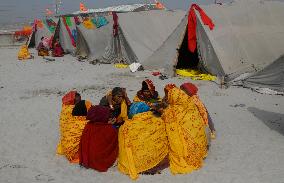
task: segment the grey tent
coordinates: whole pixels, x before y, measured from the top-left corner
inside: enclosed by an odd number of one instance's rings
[[[119,25],[118,36],[112,36],[112,40],[108,43],[110,44],[106,47],[106,52],[104,56],[105,61],[111,62],[116,59],[121,59],[125,62],[130,63],[137,62],[142,63],[158,49],[163,43],[172,33],[181,22],[182,18],[185,16],[186,12],[179,10],[175,11],[157,10],[151,10],[149,11],[134,12],[122,13],[118,13],[118,23]]]
[[[273,90],[275,94],[284,94],[284,56],[281,56],[281,57],[271,64],[262,70],[250,76],[243,81],[243,86],[254,89],[259,91],[264,88],[267,88]],[[263,90],[261,91],[267,93],[272,92],[268,90]]]
[[[41,26],[37,26],[36,30],[34,31],[33,32],[30,38],[29,45],[29,47],[36,47],[38,46],[40,42],[42,37],[45,37],[50,38],[54,35],[55,29],[57,25],[58,21],[58,18],[54,17],[49,17],[51,18],[43,19],[41,20],[42,24],[42,28]],[[52,21],[55,26],[50,26],[48,25],[48,21]]]
[[[78,25],[77,28],[77,34],[76,51],[76,55],[80,57],[86,57],[90,60],[103,60],[103,57],[105,53],[105,50],[109,43],[111,42],[112,38],[113,23],[113,19],[112,15],[105,16],[108,22],[108,24],[103,26],[99,28],[92,29],[88,29],[82,24]]]
[[[70,53],[74,55],[75,55],[76,47],[76,34],[77,36],[76,27],[76,23],[74,17],[68,16],[63,16],[61,17],[60,17],[55,31],[54,38],[53,40],[58,39],[59,39],[61,45],[65,53]],[[69,28],[69,32],[68,30]],[[64,21],[65,20],[67,21]],[[65,22],[67,23],[64,23]]]
[[[198,15],[197,22],[197,51],[196,56],[203,69],[212,74],[225,77],[226,81],[230,81],[244,73],[249,72],[256,72],[271,64],[284,53],[284,3],[276,1],[260,1],[256,0],[252,1],[240,0],[228,4],[218,5],[208,5],[202,7],[209,17],[213,20],[215,27],[212,31],[202,23],[201,19]],[[173,75],[178,62],[183,62],[178,58],[184,54],[188,54],[185,48],[187,39],[187,17],[184,17],[182,22],[168,38],[161,47],[156,50],[143,64],[146,69],[159,69],[163,68],[169,75]]]
[[[118,35],[113,37],[113,23],[112,16],[108,16],[109,24],[101,28],[93,30],[87,30],[83,25],[77,26],[78,32],[77,49],[77,53],[80,56],[86,56],[92,60],[98,60],[104,63],[111,63],[123,61],[123,62],[130,63],[137,62],[142,63],[157,50],[172,33],[181,22],[186,13],[186,12],[178,10],[177,11],[155,10],[148,11],[122,13],[117,13],[118,17]]]

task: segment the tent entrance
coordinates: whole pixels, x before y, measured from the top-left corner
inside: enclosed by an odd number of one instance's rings
[[[178,55],[176,69],[195,69],[197,70],[198,68],[199,60],[197,48],[194,53],[193,53],[188,50],[188,30],[186,27],[186,31],[181,45],[178,51]]]

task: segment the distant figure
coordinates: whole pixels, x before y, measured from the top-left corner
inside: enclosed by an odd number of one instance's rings
[[[204,121],[204,124],[208,124],[209,128],[211,132],[210,135],[212,140],[216,138],[216,132],[213,121],[212,120],[209,114],[207,109],[199,98],[197,94],[198,89],[194,84],[190,83],[185,83],[180,86],[180,87],[184,92],[190,96],[197,107]]]
[[[28,49],[28,47],[26,43],[25,45],[21,46],[21,47],[18,53],[18,59],[21,60],[33,59],[34,58],[30,53]]]
[[[41,41],[38,46],[37,48],[38,52],[38,56],[49,56],[49,51],[48,47],[45,42],[44,37],[43,38],[42,36]]]
[[[88,122],[84,129],[81,139],[79,151],[80,157],[80,164],[86,168],[91,168],[96,170],[100,172],[105,172],[113,165],[117,158],[118,154],[118,130],[111,124],[109,124],[109,120],[111,120],[111,112],[108,107],[100,106],[92,106],[88,112],[87,118]]]
[[[53,46],[52,55],[54,57],[63,57],[64,56],[64,52],[63,48],[62,48],[60,43],[59,40],[60,39],[56,39],[56,40]]]
[[[75,91],[71,91],[65,95],[62,99],[62,110],[60,116],[60,140],[57,149],[57,154],[61,155],[65,155],[66,158],[72,163],[79,163],[79,145],[82,133],[87,123],[86,117],[87,113],[91,106],[91,102],[82,100],[80,94]]]

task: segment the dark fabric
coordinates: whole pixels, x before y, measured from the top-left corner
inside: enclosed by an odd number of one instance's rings
[[[119,87],[114,87],[116,88],[113,88],[112,92],[112,96],[118,95],[122,95],[123,93],[123,89]]]
[[[93,122],[108,123],[108,121],[110,117],[110,109],[107,107],[98,105],[96,106],[92,106],[89,110],[87,116],[87,118],[86,119],[90,121],[88,122]]]
[[[204,24],[209,26],[210,30],[213,30],[214,28],[214,24],[212,21],[200,7],[196,4],[192,4],[189,12],[188,19],[188,48],[193,54],[195,51],[197,43],[196,32],[196,26],[197,24],[195,10],[196,10],[199,12],[201,19]]]
[[[142,90],[146,90],[155,91],[155,87],[152,81],[152,80],[147,79],[143,81],[142,84]]]
[[[79,150],[80,165],[81,165],[87,168],[91,168],[101,172],[106,172],[113,164],[116,160],[118,155],[118,132],[112,125],[107,123],[110,116],[110,112],[107,107],[99,106],[92,106],[88,113],[87,119],[91,120],[85,127],[81,138]]]
[[[87,109],[85,104],[85,100],[81,100],[81,101],[77,103],[74,107],[72,111],[72,115],[75,116],[87,116]]]
[[[153,103],[157,102],[159,95],[157,91],[152,92],[152,96],[150,98],[144,95],[142,90],[141,90],[137,92],[137,96],[140,100]]]
[[[107,106],[108,108],[109,104],[109,103],[107,99],[107,96],[103,96],[105,97],[102,97],[99,103],[99,105],[103,106]]]
[[[112,12],[113,18],[113,35],[114,37],[118,35],[118,17],[116,12]]]
[[[137,95],[140,100],[148,102],[153,102],[151,103],[157,102],[157,100],[159,96],[158,92],[155,90],[155,86],[151,80],[147,79],[142,82],[142,86],[141,90],[137,92]],[[145,96],[143,92],[143,91],[147,91],[145,90],[149,90],[151,94],[151,96]]]
[[[74,18],[76,25],[80,25],[80,22],[79,17],[75,16]]]
[[[111,110],[111,118],[116,118],[120,115],[121,111],[121,109],[120,105],[114,105],[113,108],[114,106],[114,110]],[[107,101],[107,96],[106,96],[102,97],[102,98],[99,103],[100,106],[104,106],[109,108],[110,110],[108,100]]]

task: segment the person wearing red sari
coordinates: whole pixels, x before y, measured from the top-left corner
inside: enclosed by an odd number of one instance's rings
[[[57,38],[53,46],[52,55],[54,57],[63,57],[64,55],[64,53],[63,48],[62,48],[58,39]]]
[[[86,168],[91,168],[96,170],[100,172],[105,172],[113,165],[117,158],[118,154],[118,129],[114,128],[112,124],[108,124],[111,117],[111,112],[109,108],[104,106],[92,106],[88,112],[87,117],[88,122],[83,132],[81,139],[79,150],[80,161],[80,165],[84,166]]]

